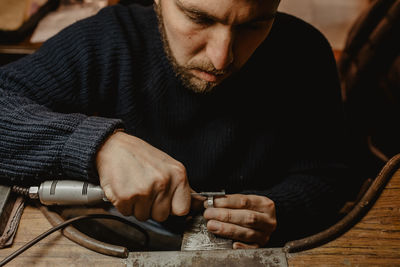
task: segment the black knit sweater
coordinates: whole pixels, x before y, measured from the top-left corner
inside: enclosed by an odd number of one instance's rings
[[[49,40],[35,53],[0,69],[0,176],[4,183],[36,184],[45,179],[78,179],[98,183],[94,162],[96,150],[115,128],[124,127],[126,132],[142,139],[162,150],[185,165],[191,186],[197,191],[225,189],[228,193],[240,192],[262,194],[276,202],[279,232],[294,239],[321,224],[343,204],[345,184],[348,178],[345,156],[345,135],[339,85],[334,58],[328,42],[316,29],[299,19],[279,13],[269,36],[256,51],[241,71],[208,94],[195,94],[181,85],[165,56],[157,26],[157,18],[151,7],[117,5],[103,9],[97,15],[74,24]]]

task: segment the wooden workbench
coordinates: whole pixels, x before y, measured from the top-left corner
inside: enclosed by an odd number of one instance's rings
[[[366,215],[354,223],[350,229],[332,241],[311,249],[296,253],[283,254],[283,259],[287,261],[289,266],[400,266],[400,153],[388,162],[357,206],[365,208]],[[135,253],[131,253],[127,259],[120,258],[104,255],[85,248],[69,240],[58,231],[41,241],[11,261],[7,266],[82,266],[86,265],[95,266],[132,266]],[[24,211],[12,247],[0,250],[0,258],[2,259],[36,237],[52,227],[46,218],[38,208],[27,205]],[[376,201],[368,198],[369,192],[376,192]],[[255,255],[262,250],[256,250],[247,254]],[[160,266],[164,265],[160,261]],[[167,254],[170,256],[175,254]]]
[[[289,266],[400,266],[400,170],[397,170],[393,175],[372,208],[362,220],[340,237],[322,246],[301,252],[288,254],[287,257]],[[132,262],[128,259],[124,259],[103,255],[80,246],[66,238],[59,231],[44,239],[10,262],[7,266],[82,266],[86,265],[95,266],[131,266]],[[22,216],[20,225],[12,247],[0,250],[0,257],[3,258],[51,227],[44,215],[35,207],[27,206]]]
[[[320,247],[297,253],[287,254],[289,266],[391,266],[400,266],[400,170],[397,170],[393,175],[375,203],[372,208],[360,222],[355,225],[347,232],[338,238]]]

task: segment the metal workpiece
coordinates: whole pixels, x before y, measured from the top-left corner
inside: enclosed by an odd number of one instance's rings
[[[252,267],[287,267],[288,265],[286,256],[282,249],[283,248],[265,248],[261,249],[241,249],[235,250],[231,249],[223,250],[195,251],[180,251],[156,252],[130,252],[128,257],[125,261],[126,266],[140,266],[144,267],[151,266],[175,267],[179,266],[216,267],[224,266],[235,267],[241,267],[245,266]]]
[[[203,216],[199,215],[194,217],[188,222],[188,226],[183,235],[182,243],[181,247],[181,251],[204,250],[215,250],[232,249],[233,244],[232,240],[220,237],[218,237],[212,233],[208,231],[207,226],[207,220]],[[206,207],[210,208],[214,207],[214,198],[220,196],[225,196],[225,192],[224,190],[220,192],[208,192],[192,193],[193,196],[195,194],[207,197],[206,203]]]
[[[223,191],[215,192],[199,192],[191,193],[192,196],[196,196],[197,195],[207,197],[221,196],[225,196],[226,195],[225,190],[221,190]]]
[[[95,185],[85,182],[69,180],[55,180],[51,181],[46,181],[42,183],[39,187],[38,193],[39,197],[41,203],[45,205],[90,205],[103,202],[107,200],[101,187],[97,185]]]
[[[200,215],[193,218],[188,223],[188,227],[183,236],[181,248],[181,251],[207,250],[219,250],[232,249],[233,243],[231,239],[222,238],[215,235],[207,230],[207,220],[202,216]]]

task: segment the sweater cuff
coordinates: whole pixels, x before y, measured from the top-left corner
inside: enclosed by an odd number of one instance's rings
[[[98,177],[97,170],[95,166],[95,156],[98,149],[109,135],[112,134],[115,129],[119,128],[123,128],[123,124],[121,120],[115,119],[111,119],[100,117],[88,117],[79,125],[77,127],[65,143],[62,153],[62,160],[61,164],[63,169],[63,173],[68,177],[98,183]]]

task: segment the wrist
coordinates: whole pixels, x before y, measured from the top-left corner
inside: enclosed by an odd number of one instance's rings
[[[125,129],[123,128],[116,128],[116,129],[104,139],[102,144],[98,149],[95,156],[95,161],[97,172],[98,172],[102,161],[103,161],[104,156],[103,154],[107,153],[105,147],[107,146],[106,144],[111,138],[120,133],[124,133]]]

